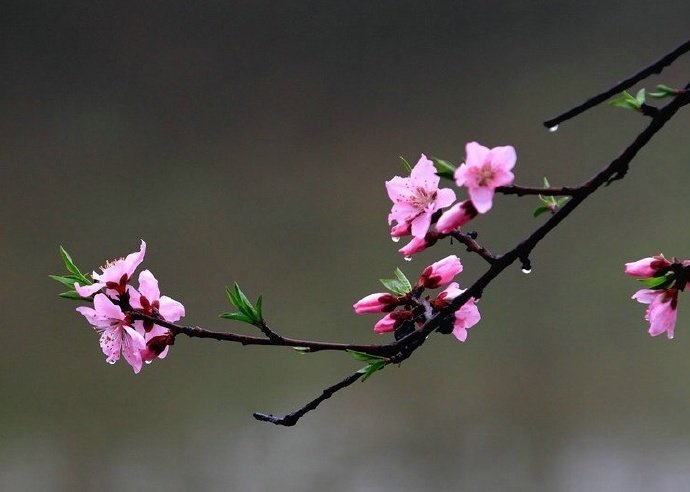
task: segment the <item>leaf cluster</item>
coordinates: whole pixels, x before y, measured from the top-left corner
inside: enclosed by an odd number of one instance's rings
[[[263,322],[262,307],[262,294],[257,297],[256,305],[252,304],[236,283],[233,288],[226,287],[226,292],[229,302],[238,309],[238,312],[227,312],[218,316],[221,318],[239,321],[257,326],[261,326]]]
[[[93,282],[84,274],[80,270],[74,263],[68,252],[60,245],[60,254],[66,269],[70,273],[67,275],[49,275],[49,277],[67,287],[71,289],[58,295],[61,297],[67,299],[82,300],[90,300],[79,295],[74,288],[75,282],[81,286],[86,285],[91,285]]]

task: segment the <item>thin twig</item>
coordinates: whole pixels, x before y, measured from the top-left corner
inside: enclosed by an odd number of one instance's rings
[[[308,403],[298,410],[282,417],[278,417],[271,414],[265,414],[256,412],[252,415],[258,420],[268,422],[278,425],[287,426],[294,426],[302,416],[318,407],[320,403],[329,398],[337,392],[349,386],[364,376],[358,371],[339,382],[323,390],[321,395]]]
[[[690,40],[688,40],[660,59],[634,75],[620,82],[611,88],[589,99],[583,103],[567,111],[556,117],[544,122],[544,126],[550,129],[558,125],[607,100],[613,96],[631,87],[640,81],[652,75],[661,73],[664,68],[674,62],[677,58],[690,51]]]
[[[526,187],[514,185],[497,187],[494,191],[507,195],[517,195],[518,197],[522,196],[531,195],[554,196],[573,196],[578,190],[578,188],[570,187],[552,187],[548,188]]]

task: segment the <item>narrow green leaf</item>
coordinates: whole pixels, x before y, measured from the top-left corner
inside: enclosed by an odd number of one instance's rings
[[[347,349],[346,351],[351,354],[354,359],[360,361],[364,361],[366,362],[380,360],[386,360],[382,357],[373,355],[363,352]]]
[[[232,320],[239,321],[251,324],[254,324],[254,320],[246,315],[242,313],[235,313],[227,312],[219,315],[220,318]]]
[[[457,168],[453,164],[448,161],[434,157],[431,157],[437,172],[436,173],[438,176],[449,179],[454,179],[454,174]]]
[[[545,206],[538,206],[533,212],[533,217],[535,217],[535,218],[543,214],[543,213],[550,212],[551,210],[549,207]]]
[[[560,197],[556,202],[556,206],[560,207],[566,203],[568,200],[569,202],[570,197],[566,196],[564,197]]]
[[[399,268],[395,268],[397,269],[393,272],[398,280],[400,285],[404,291],[404,293],[408,293],[413,289],[409,280]]]
[[[640,279],[637,280],[646,286],[651,289],[659,287],[664,287],[669,284],[674,280],[671,276],[665,275],[667,276]]]
[[[293,349],[297,352],[302,355],[305,355],[311,353],[311,349],[310,349],[307,347],[293,347]]]
[[[626,109],[639,110],[641,103],[634,97],[626,91],[625,91],[608,103],[615,107],[621,107]]]
[[[675,96],[679,91],[663,84],[656,85],[657,91],[655,92],[648,93],[648,96],[658,99],[661,99]]]
[[[61,256],[67,270],[71,273],[78,275],[83,276],[79,269],[77,268],[68,252],[61,246],[59,248]]]
[[[406,171],[410,174],[412,170],[412,168],[408,161],[402,156],[399,156]]]
[[[378,360],[371,363],[367,366],[359,370],[358,373],[364,374],[362,381],[363,382],[367,380],[370,377],[376,372],[382,369],[386,364],[386,360]]]
[[[548,180],[545,176],[543,179],[544,187],[546,188],[550,188],[550,185]]]
[[[80,278],[76,275],[68,275],[64,276],[54,275],[49,275],[50,278],[70,288],[74,288],[75,282],[79,282]]]
[[[256,304],[256,310],[258,317],[259,320],[263,320],[262,307],[262,294],[260,294],[257,299]]]
[[[646,99],[646,92],[644,88],[641,88],[637,93],[635,98],[639,106],[638,107],[645,103]]]
[[[257,314],[256,310],[252,304],[243,292],[242,292],[237,283],[235,283],[235,292],[236,296],[240,299],[241,306],[237,306],[242,312],[246,312],[247,315],[255,319],[257,318]]]
[[[71,291],[64,292],[58,295],[62,298],[76,300],[91,301],[91,299],[80,296],[75,290],[71,290]]]

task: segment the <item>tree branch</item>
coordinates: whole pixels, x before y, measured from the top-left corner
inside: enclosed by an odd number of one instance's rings
[[[658,74],[662,72],[664,68],[674,62],[677,58],[690,51],[690,40],[688,40],[663,57],[634,75],[620,82],[609,89],[591,98],[579,105],[567,111],[556,117],[544,122],[543,125],[550,129],[609,99],[613,96],[631,87],[640,81],[654,74]]]

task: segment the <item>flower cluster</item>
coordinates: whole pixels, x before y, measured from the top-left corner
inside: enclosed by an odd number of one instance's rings
[[[167,329],[148,321],[133,320],[130,313],[136,312],[171,322],[179,321],[186,313],[182,304],[166,296],[161,296],[157,280],[149,270],[142,271],[138,277],[138,289],[130,285],[134,272],[142,262],[146,251],[146,243],[142,241],[139,251],[122,258],[107,262],[100,273],[93,272],[91,276],[94,282],[88,285],[74,284],[74,288],[81,297],[93,297],[93,308],[84,306],[76,308],[101,335],[100,345],[108,363],[114,364],[122,355],[136,373],[140,372],[143,362],[149,363],[158,358],[164,358],[174,340],[173,334]]]
[[[456,255],[451,255],[425,268],[416,284],[405,291],[400,290],[396,295],[388,293],[377,293],[368,295],[353,305],[356,314],[373,313],[388,313],[374,325],[374,331],[378,333],[394,332],[397,339],[419,327],[440,311],[445,308],[457,297],[464,292],[456,282],[451,282],[464,268]],[[452,333],[463,343],[467,337],[467,330],[481,320],[474,298],[471,298],[457,310],[449,323],[452,327]],[[448,286],[433,299],[429,296],[422,298],[425,289],[435,289],[445,285]]]
[[[684,290],[687,280],[688,269],[690,269],[690,260],[679,261],[675,257],[670,261],[661,254],[657,256],[644,258],[635,262],[625,263],[625,274],[638,279],[648,287],[637,291],[632,297],[639,302],[648,305],[645,318],[650,324],[648,332],[652,337],[665,333],[669,339],[673,339],[677,316],[678,293]]]
[[[447,235],[457,230],[480,213],[486,213],[492,206],[493,196],[497,187],[512,184],[514,177],[512,170],[516,161],[516,154],[513,146],[503,146],[490,149],[475,142],[471,142],[466,145],[466,161],[453,173],[456,184],[467,188],[470,199],[453,204],[457,198],[455,192],[448,188],[439,188],[439,177],[434,163],[422,154],[418,162],[411,171],[410,176],[405,178],[397,176],[386,182],[386,188],[393,205],[388,218],[389,224],[395,223],[391,229],[391,236],[396,242],[400,237],[412,235],[411,241],[398,251],[408,257],[429,247],[438,239],[438,234]],[[436,218],[436,235],[428,233]],[[445,212],[441,210],[450,206]]]

